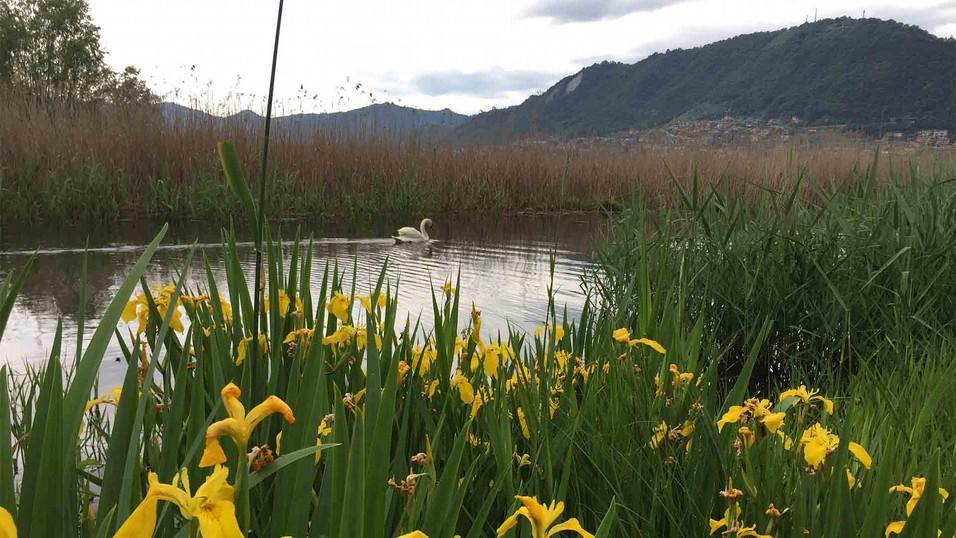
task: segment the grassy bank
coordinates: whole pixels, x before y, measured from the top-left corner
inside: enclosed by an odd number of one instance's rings
[[[269,242],[263,292],[268,304],[258,321],[230,233],[224,235],[225,290],[210,277],[200,289],[182,289],[181,281],[150,289],[140,278],[163,232],[147,247],[67,376],[75,348],[59,339],[44,371],[0,375],[0,431],[11,431],[13,444],[0,442],[0,503],[24,536],[173,536],[254,536],[413,537],[545,536],[543,515],[532,501],[565,503],[555,526],[571,518],[561,536],[770,536],[871,537],[894,531],[913,537],[956,534],[956,500],[937,492],[956,483],[953,459],[956,353],[951,316],[951,227],[954,207],[951,184],[924,178],[873,189],[875,171],[858,183],[835,184],[830,195],[785,193],[735,200],[704,189],[673,193],[681,206],[651,223],[640,208],[623,216],[588,282],[597,300],[576,321],[562,319],[559,304],[541,313],[540,331],[494,335],[481,328],[480,304],[469,319],[457,319],[458,304],[468,296],[455,282],[435,283],[433,328],[397,318],[396,290],[382,278],[370,289],[342,289],[339,268],[314,266],[308,241],[287,245],[290,259]],[[96,387],[95,379],[109,338],[122,341],[128,370],[122,387]],[[12,279],[0,294],[0,331],[19,283]],[[249,336],[256,322],[265,336],[256,347]],[[324,272],[318,290],[308,284],[315,271]]]
[[[402,215],[581,210],[624,207],[636,196],[663,206],[676,204],[674,182],[689,188],[693,181],[721,184],[724,190],[741,197],[759,196],[762,188],[787,189],[798,175],[806,175],[819,187],[859,174],[871,159],[872,148],[854,147],[835,149],[794,145],[774,148],[705,149],[636,149],[610,145],[563,147],[544,145],[454,148],[417,139],[388,140],[370,134],[349,136],[316,133],[308,137],[275,132],[272,147],[271,214],[344,218],[385,214]],[[213,146],[223,138],[235,141],[244,164],[251,170],[256,169],[260,126],[223,122],[203,116],[187,121],[165,121],[156,109],[133,108],[63,109],[0,96],[0,216],[3,220],[77,222],[129,220],[145,216],[156,219],[199,218],[224,222],[239,208],[224,186]],[[892,170],[904,174],[911,159],[925,171],[938,169],[947,156],[932,153],[883,155],[878,179],[884,181]]]

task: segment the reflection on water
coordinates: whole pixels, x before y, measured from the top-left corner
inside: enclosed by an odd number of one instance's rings
[[[483,313],[483,327],[490,331],[507,331],[508,324],[526,330],[541,323],[545,314],[552,253],[554,257],[554,283],[556,306],[566,308],[570,318],[578,317],[585,300],[579,284],[590,246],[604,227],[603,219],[592,215],[559,217],[514,217],[473,223],[435,218],[434,241],[428,245],[416,244],[397,245],[388,237],[394,226],[323,226],[301,223],[303,234],[324,238],[315,240],[312,284],[317,294],[324,264],[338,262],[349,285],[354,265],[357,290],[367,291],[375,282],[384,263],[388,260],[387,280],[399,289],[399,316],[410,315],[413,326],[419,315],[424,329],[432,327],[431,290],[460,272],[462,300],[460,316],[467,316],[472,300]],[[24,360],[38,364],[48,357],[58,319],[63,318],[65,349],[71,350],[76,340],[84,244],[89,233],[88,279],[89,301],[84,333],[88,340],[114,294],[158,226],[120,226],[110,230],[82,230],[4,229],[0,239],[0,277],[22,266],[33,249],[40,248],[40,254],[14,308],[0,345],[0,361],[19,365]],[[194,257],[187,282],[192,287],[205,280],[204,254],[221,289],[225,289],[218,228],[193,223],[172,225],[162,248],[154,255],[146,276],[147,283],[172,281],[184,264],[193,240],[201,245]],[[123,375],[119,365],[110,360],[120,355],[114,342],[104,362],[103,377],[114,381]],[[255,260],[251,243],[240,244],[241,261],[250,282]],[[287,235],[293,234],[296,223],[282,223],[281,230]]]

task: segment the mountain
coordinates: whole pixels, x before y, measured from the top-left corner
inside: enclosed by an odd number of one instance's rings
[[[518,138],[550,136],[569,137],[602,135],[661,125],[676,120],[712,119],[728,116],[791,120],[795,116],[809,125],[842,124],[864,129],[956,128],[956,40],[938,38],[917,27],[885,20],[840,18],[823,20],[781,30],[742,35],[696,48],[656,53],[634,64],[603,62],[586,68],[516,106],[482,113],[455,129],[454,137],[461,141],[502,142]]]
[[[391,136],[403,136],[411,134],[435,135],[463,124],[469,117],[446,109],[435,111],[424,110],[387,103],[383,103],[343,112],[298,114],[273,118],[272,128],[279,132],[284,130],[297,135],[309,135],[318,132],[327,132],[341,134],[367,134]],[[174,103],[162,103],[162,109],[165,118],[176,121],[212,121],[235,122],[254,128],[261,128],[263,117],[249,110],[245,110],[227,117],[216,116]]]

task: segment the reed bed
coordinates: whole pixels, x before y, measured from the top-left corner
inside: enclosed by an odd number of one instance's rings
[[[947,227],[953,203],[944,183],[925,181],[870,190],[878,175],[872,168],[861,182],[797,205],[799,184],[747,214],[713,190],[676,191],[682,206],[669,220],[638,228],[640,209],[622,220],[585,287],[595,294],[578,320],[566,320],[552,300],[537,331],[492,334],[481,327],[480,304],[467,319],[458,319],[458,305],[468,297],[455,281],[434,284],[432,328],[397,316],[397,290],[383,276],[368,289],[341,286],[349,266],[314,267],[308,239],[283,245],[266,234],[264,279],[255,287],[243,277],[232,230],[222,231],[226,288],[218,288],[207,263],[207,281],[197,289],[183,289],[188,258],[176,282],[151,284],[141,278],[165,230],[148,246],[111,303],[88,344],[72,348],[57,335],[49,363],[40,372],[0,372],[0,430],[13,434],[0,448],[0,532],[28,536],[195,536],[463,537],[630,536],[920,537],[956,534],[956,502],[947,489],[954,485],[954,386],[956,343],[950,323],[910,335],[892,329],[892,316],[872,316],[887,345],[847,350],[860,360],[841,377],[822,374],[805,360],[782,376],[755,383],[768,353],[799,353],[868,335],[856,322],[836,327],[822,343],[790,337],[776,310],[753,303],[733,321],[720,303],[741,297],[717,267],[755,242],[737,223],[777,216],[793,234],[838,216],[859,225],[834,225],[847,246],[879,243],[870,272],[855,276],[887,289],[882,297],[916,286],[921,299],[944,292],[923,279],[933,268],[916,268],[946,237],[929,234],[925,224]],[[863,310],[847,292],[851,279],[790,278],[784,257],[767,256],[771,283],[784,295],[763,300],[831,305],[826,293],[841,294],[854,313]],[[128,368],[122,387],[97,387],[96,376],[108,341],[120,341]],[[0,286],[0,335],[16,295],[30,267]],[[723,237],[724,250],[687,247],[698,234],[704,247]],[[924,319],[927,312],[903,302],[895,311]],[[898,245],[881,245],[893,234],[908,250],[883,261]],[[855,273],[868,264],[833,251]],[[809,257],[823,251],[809,241],[795,242]],[[940,319],[952,304],[929,301]],[[876,310],[879,298],[863,291],[860,299]],[[752,287],[764,277],[735,272]],[[265,306],[260,316],[252,315],[256,292]],[[314,271],[322,271],[321,287],[309,286]],[[811,315],[793,322],[821,328]],[[835,215],[811,218],[822,206]]]
[[[649,288],[685,291],[687,323],[706,315],[708,329],[735,358],[726,367],[733,369],[747,351],[738,336],[769,319],[773,325],[769,346],[763,352],[757,375],[766,385],[799,371],[830,384],[844,380],[864,363],[884,368],[924,343],[952,337],[956,329],[953,306],[956,289],[956,173],[921,170],[914,162],[904,175],[890,169],[886,180],[879,180],[879,160],[877,156],[857,175],[822,187],[810,177],[800,176],[783,191],[766,190],[748,199],[696,182],[688,189],[678,188],[679,204],[666,212],[642,203],[617,215],[611,238],[596,253],[601,273],[594,290],[610,307],[638,318],[652,314],[639,309],[640,298]]]
[[[506,146],[457,146],[424,137],[384,137],[372,132],[345,134],[318,132],[306,134],[280,130],[273,132],[270,186],[273,215],[342,218],[381,215],[547,212],[621,209],[637,197],[667,208],[678,202],[673,184],[689,187],[694,180],[715,184],[738,197],[754,197],[764,189],[785,190],[801,173],[823,186],[865,170],[873,149],[855,142],[837,148],[790,144],[785,146],[698,149],[627,147],[613,143],[563,146],[531,143]],[[245,166],[256,165],[261,125],[202,116],[166,120],[158,107],[66,108],[0,95],[0,219],[26,221],[78,222],[131,220],[145,216],[153,219],[200,218],[225,222],[239,207],[225,189],[213,147],[218,140],[233,139]],[[895,150],[882,153],[879,179],[884,181],[892,170],[904,174],[911,161],[924,170],[938,168],[949,156],[939,153]]]

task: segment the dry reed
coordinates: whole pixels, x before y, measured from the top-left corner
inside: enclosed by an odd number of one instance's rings
[[[325,132],[302,136],[280,131],[274,133],[272,166],[275,179],[272,214],[289,216],[318,215],[342,217],[388,214],[437,214],[547,212],[618,208],[639,196],[654,204],[667,205],[675,200],[674,181],[688,186],[696,176],[702,184],[718,182],[728,194],[746,195],[763,188],[780,189],[802,173],[820,187],[859,174],[872,160],[873,146],[861,143],[829,147],[786,145],[771,147],[700,148],[692,149],[629,147],[614,144],[475,146],[459,147],[418,137],[387,138],[368,133],[347,135]],[[227,195],[213,148],[219,140],[233,139],[247,168],[256,164],[260,125],[198,116],[189,120],[164,120],[158,109],[127,108],[61,109],[0,96],[0,216],[9,220],[108,221],[145,217],[226,219],[235,209],[235,202]],[[935,151],[884,151],[880,174],[906,173],[911,163],[924,169],[951,166],[951,155]]]

